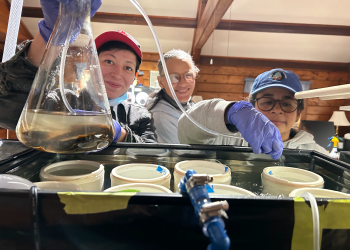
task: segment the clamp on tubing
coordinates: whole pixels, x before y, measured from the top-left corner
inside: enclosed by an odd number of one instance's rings
[[[230,240],[226,233],[224,223],[221,217],[229,218],[224,210],[228,210],[229,204],[225,201],[211,202],[205,185],[213,181],[213,177],[205,174],[198,174],[193,170],[187,170],[186,175],[180,179],[179,188],[182,193],[188,193],[192,204],[195,210],[195,214],[199,219],[202,230],[205,236],[209,237],[211,244],[207,248],[207,250],[228,250],[230,247]]]

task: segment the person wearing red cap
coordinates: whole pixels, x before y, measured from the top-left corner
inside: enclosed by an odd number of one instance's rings
[[[126,93],[136,76],[142,60],[142,54],[139,43],[129,34],[121,30],[116,30],[103,33],[96,38],[95,42],[99,58],[101,69],[105,84],[107,95],[110,103],[114,126],[116,131],[114,141],[136,142],[141,143],[152,143],[156,141],[151,123],[151,115],[146,108],[126,101],[127,98]],[[15,130],[16,125],[25,103],[39,65],[45,51],[46,45],[53,29],[58,15],[59,2],[66,4],[75,0],[41,0],[41,4],[44,16],[44,20],[39,21],[39,31],[33,41],[27,41],[21,45],[19,52],[5,63],[0,64],[0,114],[0,126],[11,130]],[[91,15],[92,17],[102,3],[101,0],[91,0]],[[47,103],[57,105],[57,98],[50,98]],[[59,90],[54,93],[50,93],[50,97],[57,95]],[[79,97],[73,95],[73,98],[80,98],[83,94],[83,89]]]

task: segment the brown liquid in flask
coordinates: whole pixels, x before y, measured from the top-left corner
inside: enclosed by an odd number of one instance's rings
[[[76,4],[75,8],[69,7],[63,4],[60,5],[60,14],[53,31],[24,108],[16,128],[17,137],[24,145],[43,151],[57,153],[85,153],[100,150],[106,147],[113,141],[114,129],[108,101],[95,45],[92,34],[90,22],[90,0],[77,0],[67,4]],[[79,11],[70,12],[71,8]]]

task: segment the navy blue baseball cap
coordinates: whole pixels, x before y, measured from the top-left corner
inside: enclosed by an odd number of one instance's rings
[[[255,80],[252,86],[250,93],[252,95],[264,89],[272,87],[281,87],[289,90],[293,92],[294,93],[301,91],[302,91],[302,86],[299,79],[297,75],[290,71],[285,70],[278,68],[276,69],[272,69],[272,70],[261,73]]]

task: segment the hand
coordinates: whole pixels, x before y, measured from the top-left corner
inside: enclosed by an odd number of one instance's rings
[[[273,159],[277,159],[281,156],[283,149],[283,144],[280,133],[277,127],[265,116],[262,113],[255,109],[251,103],[243,101],[239,101],[231,107],[227,113],[227,119],[231,125],[235,125],[242,135],[245,140],[249,143],[252,148],[254,153],[258,154],[263,153],[269,154]]]
[[[42,37],[45,41],[47,43],[49,39],[55,25],[58,16],[59,10],[59,3],[66,4],[67,12],[71,11],[72,13],[77,12],[77,9],[81,10],[81,6],[77,6],[82,3],[87,3],[80,0],[40,0],[41,5],[44,19],[40,21],[38,25],[40,33]],[[92,18],[96,12],[102,4],[102,0],[91,0],[91,8],[90,15]],[[74,29],[74,31],[78,30],[78,34],[80,32],[81,26],[79,29]],[[76,22],[76,25],[81,25],[81,22]]]
[[[113,119],[113,123],[115,131],[115,134],[112,142],[117,142],[120,137],[122,133],[122,129],[119,123]]]

